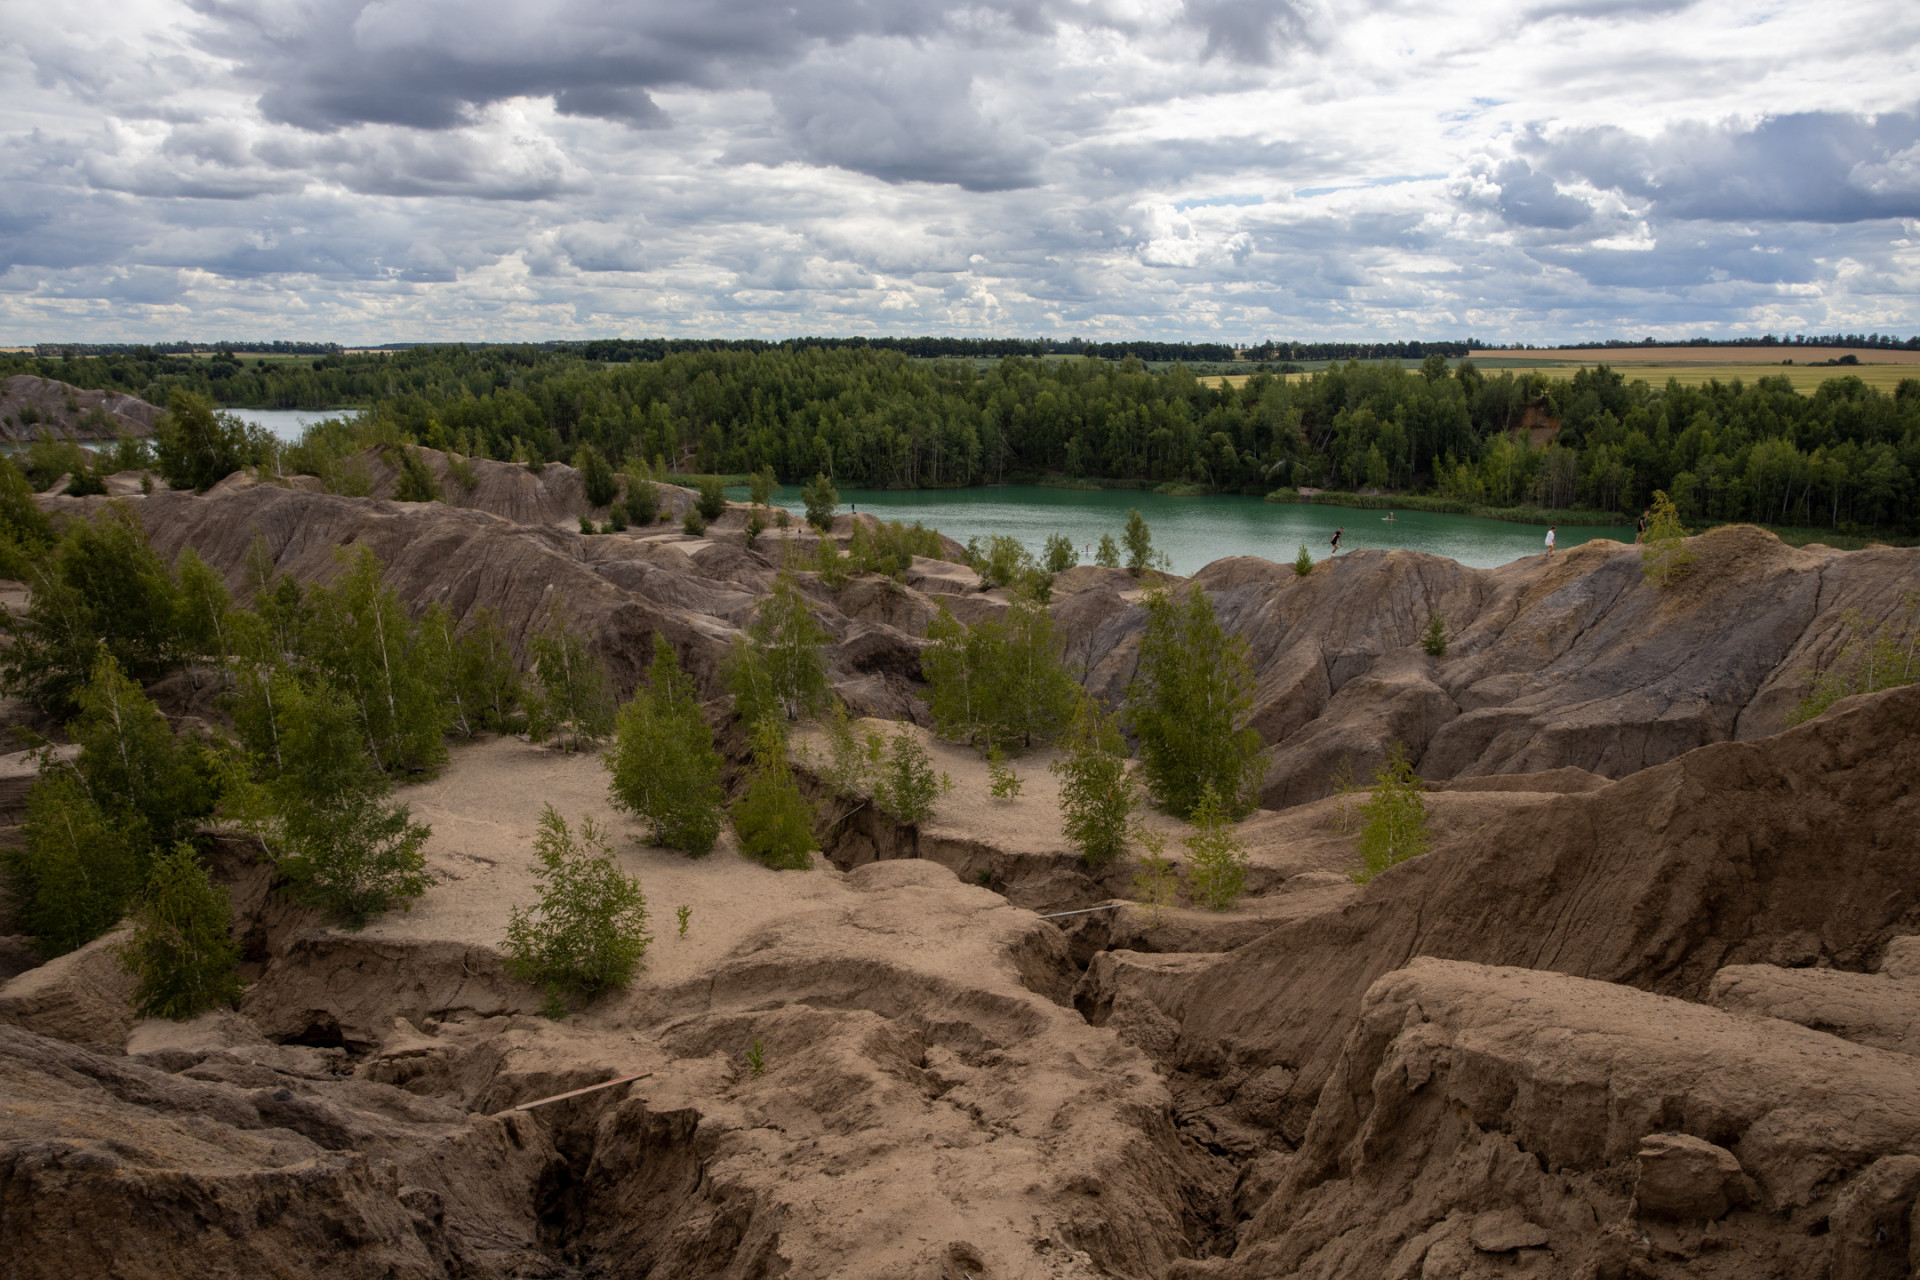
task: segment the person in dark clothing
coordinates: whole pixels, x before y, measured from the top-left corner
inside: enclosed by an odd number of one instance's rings
[[[1644,510],[1637,523],[1636,544],[1644,542],[1645,537],[1649,522],[1650,510]]]
[[[1344,527],[1337,528],[1331,539],[1332,555],[1337,555],[1339,550],[1339,545],[1344,531]]]

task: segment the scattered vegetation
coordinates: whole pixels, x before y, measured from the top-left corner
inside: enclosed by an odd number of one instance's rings
[[[822,473],[817,473],[813,480],[803,486],[801,493],[808,523],[822,533],[830,532],[839,500],[838,492]]]
[[[829,697],[823,649],[827,636],[806,600],[791,569],[782,571],[742,637],[737,637],[723,673],[737,712],[750,725],[772,716],[793,719],[819,711]]]
[[[1858,610],[1847,610],[1842,617],[1843,644],[1833,663],[1813,676],[1810,690],[1787,718],[1788,725],[1800,724],[1819,716],[1842,698],[1920,682],[1920,590],[1904,593],[1897,613],[1876,623],[1869,623]]]
[[[1131,891],[1144,917],[1145,926],[1150,932],[1164,925],[1167,911],[1177,905],[1178,878],[1174,862],[1167,855],[1168,839],[1166,834],[1137,823],[1130,834],[1144,851],[1132,879]]]
[[[711,851],[723,821],[724,794],[719,783],[723,764],[701,712],[693,679],[682,671],[673,650],[656,630],[654,637],[655,654],[646,683],[618,713],[612,747],[602,760],[611,774],[610,789],[613,804],[648,821],[655,842],[699,857]]]
[[[1428,655],[1438,657],[1447,653],[1449,641],[1444,618],[1436,612],[1430,618],[1421,640],[1423,649]]]
[[[143,897],[133,913],[131,938],[120,948],[119,958],[124,968],[138,979],[132,1002],[142,1016],[185,1021],[211,1009],[236,1003],[243,989],[237,975],[239,949],[230,936],[231,912],[227,890],[212,883],[190,844],[182,840],[154,863]]]
[[[952,788],[951,781],[943,774],[936,776],[930,757],[910,728],[903,724],[895,734],[883,766],[878,770],[874,785],[874,801],[877,808],[895,821],[906,824],[915,824],[930,818],[939,796]]]
[[[1138,673],[1128,690],[1127,717],[1140,745],[1143,773],[1155,803],[1170,813],[1192,814],[1210,788],[1227,813],[1236,818],[1251,810],[1264,765],[1263,744],[1257,732],[1241,725],[1253,705],[1254,681],[1244,638],[1225,634],[1206,592],[1196,582],[1183,590],[1171,588],[1150,592],[1146,598],[1147,624],[1141,643]]]
[[[620,871],[603,829],[590,817],[583,818],[577,836],[551,804],[544,807],[535,846],[539,899],[532,909],[512,908],[504,946],[510,972],[519,978],[548,988],[550,1009],[565,1009],[560,1002],[566,995],[587,1000],[607,989],[626,986],[650,944],[646,901],[639,880]]]
[[[987,753],[987,763],[990,783],[989,788],[990,795],[997,799],[1015,799],[1022,793],[1023,781],[1013,769],[1005,754],[997,744],[990,744]]]
[[[1234,834],[1227,808],[1209,785],[1190,819],[1196,831],[1182,840],[1188,855],[1188,886],[1194,900],[1216,911],[1227,910],[1244,893],[1249,857],[1243,842]]]
[[[937,729],[943,736],[971,743],[978,741],[1027,747],[1058,735],[1071,714],[1079,689],[1063,661],[1064,646],[1045,607],[1036,598],[1017,593],[1004,618],[985,618],[969,627],[958,622],[942,602],[926,632],[930,645],[922,657],[922,669],[930,685],[928,704]]]
[[[614,717],[613,699],[605,671],[599,660],[588,652],[584,637],[570,626],[558,599],[550,600],[546,625],[532,634],[529,642],[534,670],[543,694],[536,710],[535,725],[543,733],[555,733],[564,751],[570,751],[597,744],[612,730]]]
[[[1053,574],[1061,573],[1076,566],[1079,561],[1079,553],[1072,540],[1062,534],[1056,533],[1049,536],[1045,543],[1043,560],[1046,572]]]
[[[751,1077],[756,1078],[763,1074],[766,1066],[766,1060],[764,1046],[760,1038],[754,1037],[745,1055],[747,1064]]]
[[[676,908],[677,930],[679,938],[685,938],[688,933],[691,910],[689,905],[682,904]]]
[[[1096,866],[1110,862],[1124,851],[1131,819],[1138,802],[1138,782],[1128,765],[1126,741],[1113,717],[1089,697],[1082,697],[1059,743],[1060,752],[1048,767],[1059,777],[1064,833],[1086,862]]]
[[[1671,587],[1686,576],[1695,557],[1685,544],[1685,532],[1675,505],[1665,492],[1657,491],[1653,496],[1650,518],[1641,549],[1643,575],[1646,581],[1659,588]]]
[[[775,716],[759,720],[753,732],[753,765],[747,790],[732,808],[733,823],[744,852],[772,868],[804,870],[812,866],[811,853],[818,847],[812,832],[812,811],[793,778],[783,723]]]
[[[1361,826],[1357,849],[1363,861],[1351,873],[1354,882],[1364,884],[1392,866],[1425,853],[1431,842],[1424,799],[1425,782],[1418,777],[1400,742],[1394,742],[1390,748],[1387,760],[1376,770],[1370,798],[1358,809]]]

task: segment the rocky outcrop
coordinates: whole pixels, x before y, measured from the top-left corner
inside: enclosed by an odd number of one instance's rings
[[[0,381],[0,439],[29,443],[45,432],[64,439],[111,442],[123,434],[138,438],[148,437],[165,411],[139,398],[119,392],[80,389],[61,382],[33,375],[17,374]]]
[[[1842,639],[1842,613],[1856,607],[1871,619],[1890,615],[1920,572],[1920,551],[1886,549],[1854,553],[1792,549],[1758,527],[1720,528],[1688,541],[1697,561],[1683,588],[1662,592],[1643,581],[1638,549],[1604,540],[1484,571],[1416,552],[1362,550],[1320,564],[1304,579],[1285,566],[1246,557],[1217,561],[1197,574],[1229,629],[1245,637],[1259,686],[1252,724],[1274,748],[1262,802],[1274,808],[1325,796],[1343,757],[1362,779],[1398,740],[1430,781],[1572,768],[1615,779],[1708,744],[1777,732],[1808,686],[1811,671],[1832,660]],[[1120,575],[1080,584],[1055,610],[1097,693],[1116,700],[1133,674],[1144,616]],[[1451,639],[1446,657],[1430,657],[1418,643],[1430,617],[1443,617]]]
[[[1517,1265],[1536,1276],[1806,1277],[1877,1274],[1875,1254],[1907,1262],[1887,1225],[1906,1221],[1920,1186],[1920,1079],[1909,1059],[1780,1022],[1750,1019],[1625,987],[1544,972],[1421,959],[1377,981],[1367,993],[1305,1137],[1271,1196],[1252,1213],[1231,1259],[1174,1265],[1176,1278],[1491,1276]]]
[[[1168,1009],[1183,1027],[1175,1060],[1192,1082],[1230,1099],[1239,1087],[1278,1068],[1291,1074],[1277,1111],[1279,1133],[1298,1142],[1339,1053],[1362,994],[1374,980],[1421,955],[1542,969],[1700,1000],[1724,966],[1753,963],[1866,969],[1895,938],[1920,928],[1920,799],[1909,783],[1920,767],[1920,741],[1909,727],[1920,714],[1920,686],[1852,699],[1814,721],[1762,742],[1718,743],[1590,793],[1536,797],[1400,866],[1320,914],[1286,922],[1193,975]]]

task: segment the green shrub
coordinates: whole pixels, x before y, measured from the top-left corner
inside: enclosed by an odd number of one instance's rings
[[[445,457],[449,476],[465,491],[470,492],[478,486],[478,479],[476,471],[469,459],[449,452]]]
[[[707,528],[707,523],[697,506],[689,506],[684,513],[682,521],[683,532],[690,536],[704,536]]]
[[[1244,892],[1249,859],[1246,847],[1233,833],[1230,819],[1218,796],[1208,787],[1190,820],[1195,828],[1194,834],[1183,839],[1188,855],[1188,883],[1193,899],[1216,911],[1228,909]]]
[[[113,927],[121,918],[145,876],[146,846],[102,811],[92,799],[79,775],[69,768],[46,769],[29,793],[22,844],[1,851],[19,923],[44,959],[63,954],[87,943]]]
[[[991,535],[983,547],[978,538],[970,539],[965,552],[968,564],[979,574],[988,586],[1012,587],[1037,571],[1038,566],[1032,555],[1017,539],[1004,535]]]
[[[752,549],[755,545],[760,534],[764,532],[767,526],[760,509],[756,508],[750,512],[749,517],[744,527],[744,541],[747,548]]]
[[[526,721],[526,692],[523,677],[494,609],[483,604],[469,616],[468,625],[453,641],[451,654],[446,666],[449,696],[470,735],[475,728],[502,732]]]
[[[67,730],[81,749],[73,765],[99,809],[141,848],[164,847],[193,834],[200,822],[212,813],[218,798],[215,767],[202,741],[176,737],[163,714],[121,670],[110,654],[102,653],[78,699],[80,714]],[[146,872],[143,852],[141,874]]]
[[[1920,682],[1920,590],[1903,595],[1899,612],[1876,624],[1869,624],[1858,610],[1847,610],[1841,617],[1842,646],[1835,660],[1814,678],[1806,695],[1786,719],[1789,726],[1813,719],[1842,698]]]
[[[754,506],[763,507],[770,505],[779,487],[774,470],[771,465],[765,465],[752,473],[749,484],[750,490],[750,501]]]
[[[138,979],[133,1001],[141,1015],[185,1021],[209,1010],[236,1004],[243,987],[237,976],[239,949],[231,938],[231,912],[227,890],[212,883],[190,844],[181,842],[155,862],[143,894],[133,912],[133,935],[119,950],[121,965]]]
[[[206,400],[190,392],[176,389],[170,396],[168,414],[160,420],[154,432],[158,469],[172,487],[203,492],[235,471],[269,460],[275,445],[266,430],[224,411],[216,412]]]
[[[575,455],[574,464],[581,474],[585,499],[592,507],[603,507],[613,502],[620,492],[618,481],[610,465],[598,449],[589,444],[582,445]]]
[[[744,853],[773,868],[805,870],[812,865],[811,852],[818,847],[812,832],[813,811],[794,781],[788,758],[785,733],[779,718],[769,717],[758,722],[753,733],[754,764],[746,791],[732,807],[733,823]]]
[[[1685,545],[1685,531],[1674,503],[1664,491],[1654,491],[1651,516],[1641,550],[1643,574],[1646,581],[1659,588],[1674,585],[1688,574],[1695,556]]]
[[[563,994],[588,999],[606,989],[626,986],[649,946],[646,900],[639,880],[620,871],[603,830],[590,816],[582,820],[578,837],[550,804],[544,808],[535,845],[539,900],[532,909],[512,908],[504,946],[511,974],[547,988],[556,1006]]]
[[[1355,882],[1364,884],[1390,867],[1427,852],[1431,842],[1423,796],[1425,785],[1415,772],[1400,743],[1393,743],[1387,760],[1376,770],[1371,797],[1360,809],[1361,833],[1356,847],[1363,862],[1350,873]]]
[[[590,517],[583,513],[577,517],[578,531],[582,536],[592,536],[598,533],[596,524]]]
[[[928,704],[939,733],[970,742],[983,738],[991,742],[1029,746],[1058,734],[1071,716],[1079,688],[1063,662],[1064,646],[1045,607],[1032,598],[1018,594],[1004,619],[986,618],[970,627],[958,623],[941,603],[926,633],[932,643],[922,656],[922,668],[930,686]]]
[[[1095,564],[1104,568],[1120,568],[1120,557],[1118,547],[1111,535],[1103,533],[1096,551]]]
[[[397,455],[394,500],[405,502],[426,502],[437,501],[440,495],[436,481],[417,448],[399,446]]]
[[[1178,879],[1173,861],[1166,856],[1168,841],[1166,834],[1137,824],[1130,833],[1144,850],[1131,882],[1131,890],[1143,913],[1145,926],[1149,930],[1154,930],[1164,925],[1167,911],[1177,905]]]
[[[1447,652],[1449,642],[1444,618],[1436,613],[1430,617],[1429,623],[1423,634],[1421,643],[1425,652],[1431,656],[1444,656]]]
[[[817,474],[814,480],[803,486],[801,494],[808,522],[823,533],[830,531],[839,501],[839,494],[823,474]]]
[[[718,477],[705,477],[699,483],[696,505],[701,517],[710,522],[719,519],[727,510],[727,502],[722,479]]]
[[[1079,553],[1072,540],[1061,534],[1056,533],[1047,537],[1043,558],[1045,567],[1048,572],[1058,574],[1078,565]]]
[[[1310,576],[1315,566],[1311,554],[1303,542],[1293,563],[1293,569],[1296,575],[1302,577]]]
[[[262,763],[269,778],[263,789],[268,811],[254,822],[275,850],[278,869],[287,877],[297,898],[356,929],[380,912],[410,904],[430,887],[422,850],[431,828],[412,821],[407,807],[384,802],[392,787],[368,755],[352,704],[322,679],[309,686],[294,678],[272,682],[278,768]]]
[[[878,776],[884,752],[884,739],[877,730],[867,729],[863,733],[857,730],[844,705],[831,698],[828,711],[821,723],[827,746],[827,758],[819,767],[819,778],[835,795],[850,796],[866,794],[873,788]]]
[[[997,744],[990,744],[987,756],[990,795],[997,799],[1013,799],[1018,797],[1023,789],[1023,782],[1008,762],[1004,753]]]
[[[1250,809],[1264,769],[1263,744],[1257,731],[1240,726],[1253,703],[1254,685],[1245,639],[1225,635],[1207,593],[1195,582],[1183,592],[1176,589],[1157,590],[1146,596],[1147,622],[1136,675],[1128,691],[1127,715],[1138,739],[1145,778],[1156,803],[1166,811],[1182,815],[1196,810],[1209,786],[1229,814],[1238,817]]]
[[[608,512],[608,519],[604,527],[604,532],[615,533],[624,532],[628,527],[627,513],[624,504],[618,500],[609,505]]]
[[[875,807],[898,823],[917,824],[930,818],[939,796],[951,787],[951,783],[944,775],[936,776],[930,756],[909,728],[903,725],[896,733],[884,764],[879,771],[874,790]]]
[[[655,656],[646,683],[618,713],[612,746],[603,762],[611,774],[610,791],[614,805],[649,821],[655,843],[700,856],[710,852],[721,828],[724,797],[720,784],[722,761],[701,711],[692,678],[681,671],[673,650],[656,630],[654,637]]]
[[[377,768],[390,773],[411,773],[435,767],[446,759],[445,734],[452,725],[452,709],[444,695],[444,671],[434,666],[433,646],[391,589],[384,585],[382,565],[370,548],[362,545],[331,584],[308,587],[301,605],[306,620],[296,639],[305,674],[321,677],[349,699],[358,716],[371,757]]]
[[[659,491],[656,483],[644,464],[629,463],[626,473],[627,483],[625,505],[629,519],[634,525],[644,527],[655,522],[659,512]]]
[[[560,731],[562,750],[571,751],[600,742],[612,729],[615,709],[606,673],[600,660],[588,651],[584,637],[570,626],[557,598],[549,603],[546,625],[532,634],[529,641],[535,673],[541,687],[540,726],[543,732]]]
[[[821,585],[836,591],[845,585],[853,568],[851,556],[843,556],[833,537],[824,535],[817,540],[814,548],[813,569]]]
[[[88,679],[102,646],[121,670],[144,683],[162,676],[176,658],[176,621],[179,615],[178,588],[165,565],[152,550],[143,527],[125,503],[111,503],[91,519],[71,521],[51,548],[22,559],[30,594],[25,617],[4,620],[13,642],[0,652],[0,669],[6,688],[59,720],[73,714],[77,691]]]
[[[1111,861],[1124,851],[1129,826],[1138,798],[1138,782],[1127,766],[1126,742],[1113,718],[1089,697],[1082,697],[1060,743],[1060,753],[1048,767],[1059,778],[1064,834],[1089,864],[1100,865]]]
[[[828,689],[823,648],[827,638],[790,569],[782,571],[726,662],[724,676],[740,717],[751,725],[773,714],[790,720],[817,711],[826,704]]]

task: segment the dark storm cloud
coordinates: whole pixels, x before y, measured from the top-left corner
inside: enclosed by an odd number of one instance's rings
[[[1920,216],[1920,119],[1911,114],[1861,115],[1825,112],[1775,116],[1753,125],[1678,123],[1647,139],[1612,127],[1572,130],[1522,144],[1539,167],[1563,179],[1580,179],[1648,203],[1656,216],[1677,219],[1849,222]]]

